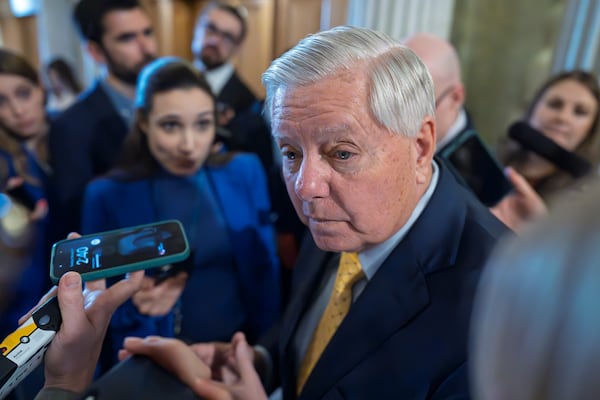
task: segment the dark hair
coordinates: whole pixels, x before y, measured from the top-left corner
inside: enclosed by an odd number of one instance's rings
[[[23,78],[29,81],[34,85],[39,87],[43,90],[39,76],[35,68],[28,62],[24,56],[4,48],[0,48],[0,75],[15,75]],[[28,174],[28,162],[27,155],[21,145],[21,141],[17,135],[4,126],[0,126],[0,149],[4,150],[13,158],[16,171],[18,175],[22,177],[27,181],[35,184],[39,183],[36,179]],[[46,142],[41,140],[35,150],[41,160],[47,160],[47,149]]]
[[[102,46],[101,40],[104,33],[104,18],[109,12],[125,10],[130,10],[136,8],[142,8],[138,0],[80,0],[74,10],[73,17],[79,31],[83,38],[96,43]]]
[[[233,16],[239,21],[241,28],[240,36],[237,40],[237,43],[241,43],[245,38],[247,34],[247,10],[242,6],[234,6],[234,5],[222,0],[213,0],[208,3],[203,9],[199,15],[197,23],[213,9],[218,9],[227,12]]]
[[[81,92],[82,88],[71,66],[64,60],[60,58],[56,58],[47,63],[46,69],[49,73],[52,69],[57,73],[62,82],[72,90],[76,94]]]
[[[107,175],[125,180],[133,180],[145,178],[151,175],[161,167],[150,152],[147,141],[147,136],[142,130],[140,122],[146,120],[153,107],[153,102],[156,95],[173,90],[197,88],[208,94],[213,102],[215,126],[217,120],[216,115],[215,98],[203,75],[192,65],[186,61],[175,57],[163,57],[152,62],[143,69],[138,79],[135,102],[136,114],[133,126],[124,143],[120,158],[112,171]]]
[[[588,161],[593,165],[596,165],[600,158],[600,133],[599,129],[600,117],[600,86],[596,77],[592,74],[586,71],[580,70],[572,70],[559,73],[549,78],[535,93],[524,116],[525,120],[529,120],[538,104],[545,93],[552,87],[561,82],[568,80],[576,81],[588,89],[596,101],[596,113],[589,131],[583,140],[573,152]],[[551,195],[559,190],[568,186],[575,180],[566,173],[558,170],[556,173],[542,180],[534,188],[544,197]],[[500,156],[505,164],[514,164],[519,171],[518,165],[523,163],[526,158],[527,152],[513,141],[509,141],[505,146],[504,153]]]
[[[0,74],[18,75],[30,81],[36,85],[40,86],[40,79],[37,70],[21,55],[7,49],[0,48]]]

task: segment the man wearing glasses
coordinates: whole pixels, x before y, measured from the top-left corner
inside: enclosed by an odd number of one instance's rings
[[[217,1],[212,1],[201,11],[196,24],[191,48],[194,56],[194,63],[203,72],[217,99],[221,124],[225,125],[235,116],[253,106],[257,98],[236,73],[231,60],[239,51],[247,33],[246,10],[240,7],[236,7]]]

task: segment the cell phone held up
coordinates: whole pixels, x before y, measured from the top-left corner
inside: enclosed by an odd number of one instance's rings
[[[513,186],[504,174],[503,167],[488,149],[479,136],[474,130],[470,130],[461,134],[447,146],[440,150],[440,154],[441,158],[445,159],[458,176],[474,193],[482,203],[489,207],[493,206],[499,202],[503,197],[513,190]]]
[[[190,251],[188,241],[181,223],[177,219],[86,235],[79,238],[62,240],[53,245],[51,254],[50,271],[50,278],[55,284],[67,271],[74,271],[80,273],[84,281],[113,277],[133,271],[159,267],[179,262],[188,258]]]

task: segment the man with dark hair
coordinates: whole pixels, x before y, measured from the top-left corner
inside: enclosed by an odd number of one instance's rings
[[[194,35],[191,47],[194,55],[194,63],[199,70],[203,71],[210,86],[217,99],[219,124],[230,132],[230,149],[256,153],[267,171],[273,167],[273,157],[270,132],[260,113],[262,106],[256,96],[237,74],[231,60],[240,50],[247,33],[246,9],[242,7],[235,7],[223,1],[211,1],[200,13],[195,26]]]
[[[119,151],[133,117],[133,101],[137,76],[141,69],[156,57],[156,43],[150,19],[137,0],[81,0],[74,9],[74,19],[90,54],[97,63],[106,66],[106,75],[101,78],[53,123],[50,135],[50,157],[54,175],[51,198],[53,239],[63,238],[69,231],[79,230],[81,203],[86,184],[94,177],[107,171],[112,165]]]
[[[256,96],[239,77],[231,63],[231,59],[239,52],[247,33],[246,10],[242,8],[238,8],[219,1],[211,1],[202,11],[198,17],[194,31],[194,35],[191,47],[194,58],[195,65],[204,72],[207,80],[217,98],[221,111],[231,111],[231,117],[251,107],[257,100]]]

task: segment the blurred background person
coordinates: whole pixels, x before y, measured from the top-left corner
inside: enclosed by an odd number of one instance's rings
[[[476,298],[472,323],[471,352],[471,371],[474,398],[483,400],[506,399],[517,400],[594,399],[600,392],[600,340],[600,315],[596,309],[600,299],[600,269],[598,244],[600,240],[600,215],[597,210],[600,199],[600,188],[597,184],[580,195],[565,197],[547,219],[527,228],[519,238],[512,238],[498,246],[482,275]]]
[[[133,128],[125,142],[122,157],[108,175],[89,184],[86,192],[83,210],[83,232],[88,233],[169,219],[181,220],[188,237],[192,253],[189,259],[173,268],[172,272],[163,277],[147,276],[141,291],[115,313],[109,332],[111,363],[116,361],[116,354],[126,336],[143,336],[150,335],[175,336],[194,342],[228,340],[235,331],[242,330],[251,338],[258,338],[278,317],[280,312],[279,269],[276,253],[274,232],[269,216],[270,207],[265,174],[257,157],[251,154],[212,152],[216,128],[216,104],[210,88],[200,73],[193,66],[178,59],[169,58],[157,60],[144,69],[140,77],[136,99],[136,116]]]
[[[277,234],[278,252],[282,267],[283,301],[288,302],[292,271],[305,230],[292,206],[283,183],[278,152],[274,154],[270,128],[261,114],[263,103],[239,76],[233,64],[235,58],[241,50],[248,32],[247,10],[231,1],[217,1],[211,0],[200,12],[195,25],[191,48],[194,59],[194,65],[203,72],[217,99],[218,123],[231,133],[228,141],[229,149],[254,153],[259,157],[268,177],[272,214]]]
[[[474,129],[473,121],[464,107],[466,96],[464,85],[462,81],[460,62],[457,52],[453,45],[444,39],[429,33],[417,33],[404,39],[403,43],[417,54],[428,68],[434,83],[435,99],[436,141],[436,153],[448,145],[462,133],[468,130]]]
[[[600,90],[597,77],[585,71],[576,70],[561,73],[552,77],[542,85],[534,96],[524,117],[524,121],[534,130],[533,134],[537,131],[560,147],[590,164],[593,170],[597,166],[600,156],[598,124],[600,112]],[[524,177],[527,181],[544,200],[548,200],[551,196],[573,185],[578,180],[573,175],[559,168],[549,160],[525,148],[515,140],[509,139],[500,150],[500,157],[504,164],[510,166]]]
[[[48,164],[48,134],[51,122],[45,110],[45,93],[37,70],[21,55],[6,49],[0,49],[0,189],[3,193],[0,197],[0,265],[0,337],[4,337],[16,329],[19,317],[30,309],[50,286],[48,274],[48,255],[50,246],[47,237],[47,217],[48,211],[47,188],[50,171]],[[43,370],[39,368],[14,390],[9,399],[32,399],[43,382]]]
[[[8,194],[10,203],[2,220],[2,233],[1,240],[3,257],[12,258],[13,262],[0,267],[8,285],[2,288],[5,303],[1,305],[0,334],[3,337],[17,327],[17,319],[34,305],[49,285],[47,265],[46,218],[48,207],[46,199],[46,191],[49,174],[47,140],[50,123],[45,110],[45,93],[37,72],[25,58],[18,54],[5,49],[0,49],[0,164],[2,164],[0,180],[2,191]]]
[[[156,57],[157,45],[151,20],[138,0],[81,0],[74,6],[73,17],[89,53],[98,65],[106,67],[106,73],[100,77],[78,99],[74,104],[58,116],[52,127],[49,144],[51,164],[54,172],[50,195],[52,236],[54,240],[63,239],[70,231],[79,231],[81,222],[81,205],[86,184],[112,167],[134,118],[133,100],[137,76],[143,67]]]
[[[61,58],[55,58],[46,65],[46,73],[48,80],[48,98],[46,106],[49,112],[61,112],[67,108],[76,101],[77,97],[82,90],[81,85],[71,65]]]

